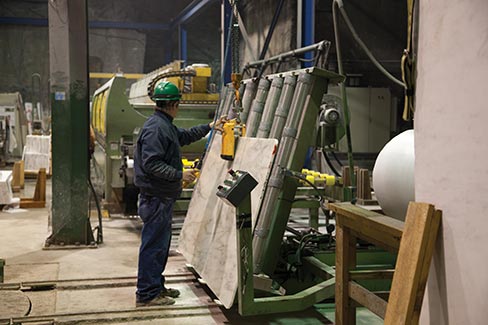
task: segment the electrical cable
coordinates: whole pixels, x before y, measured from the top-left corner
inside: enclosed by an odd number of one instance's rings
[[[378,60],[374,56],[362,40],[357,33],[348,16],[344,8],[343,1],[341,0],[334,0],[333,7],[336,2],[345,22],[351,33],[353,37],[376,67],[389,79],[401,87],[405,88],[405,83],[396,78],[384,68]],[[335,17],[334,20],[335,22]]]
[[[322,150],[322,153],[327,164],[336,176],[341,177],[343,176],[335,169],[335,168],[324,150]]]
[[[341,82],[340,87],[342,100],[342,104],[344,117],[343,122],[346,133],[347,147],[347,152],[350,178],[351,184],[355,184],[354,165],[352,153],[352,140],[350,126],[350,120],[349,111],[346,92],[345,82]],[[336,45],[336,52],[339,74],[345,75],[344,72],[342,62],[342,57],[340,47],[340,40],[339,31],[337,23],[336,10],[335,8],[337,3],[338,6],[343,5],[342,0],[333,0],[332,5],[333,20],[335,41]],[[351,193],[351,200],[354,201],[354,193]]]
[[[335,153],[335,151],[331,150],[333,151],[330,151],[332,155],[338,164],[342,167],[343,167],[343,165],[341,161],[340,161]]]
[[[326,199],[321,193],[317,186],[304,177],[299,173],[297,173],[291,170],[285,170],[285,173],[294,178],[304,181],[310,185],[317,193],[318,200],[320,204],[319,205],[321,209],[325,216],[326,222],[325,226],[326,226],[327,231],[329,232],[329,226],[330,222],[329,221],[330,215],[330,211],[324,208],[323,204],[326,200]]]
[[[97,227],[98,231],[97,234],[97,238],[96,240],[97,244],[103,243],[103,235],[102,216],[101,209],[99,199],[97,195],[94,187],[91,181],[90,177],[88,177],[88,184],[92,193],[94,197],[95,203],[97,208],[99,225]]]

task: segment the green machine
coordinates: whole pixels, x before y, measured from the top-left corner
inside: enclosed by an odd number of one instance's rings
[[[236,233],[238,264],[237,294],[236,301],[240,315],[247,316],[304,310],[320,303],[333,303],[335,282],[335,249],[334,214],[326,208],[328,202],[348,200],[351,187],[356,184],[343,184],[342,177],[330,182],[325,178],[322,185],[302,186],[308,180],[302,171],[310,147],[326,149],[339,141],[344,134],[344,128],[341,109],[337,99],[327,94],[329,85],[344,82],[344,76],[316,67],[270,74],[258,79],[248,79],[243,82],[242,106],[237,113],[247,128],[247,136],[261,138],[274,138],[280,141],[264,190],[258,214],[251,216],[250,193],[256,183],[245,170],[233,171],[216,192],[218,196],[236,208]],[[358,242],[357,272],[379,269],[393,269],[397,257],[366,242]],[[369,290],[384,293],[389,290],[390,279],[371,280],[365,279],[358,282]],[[226,114],[232,114],[232,92],[228,92],[222,100]],[[303,210],[297,212],[296,208],[304,208],[314,212],[304,217]],[[319,210],[323,211],[325,219],[317,220]],[[251,217],[257,219],[252,227]],[[325,45],[319,42],[318,48]]]
[[[154,103],[148,96],[148,91],[158,83],[162,81],[170,81],[177,85],[182,93],[180,108],[175,124],[180,127],[185,128],[200,124],[209,123],[213,118],[219,95],[208,91],[208,81],[212,70],[206,65],[200,64],[181,69],[181,61],[175,61],[148,74],[143,78],[132,84],[127,96],[127,79],[121,74],[117,74],[95,91],[92,99],[91,124],[95,134],[96,143],[94,155],[96,184],[103,184],[103,194],[105,207],[112,213],[135,214],[138,190],[133,184],[133,148],[137,138],[139,130],[143,125],[146,119],[153,113]],[[197,142],[182,148],[182,156],[187,159],[193,159],[198,157],[202,154],[205,144],[205,138]]]

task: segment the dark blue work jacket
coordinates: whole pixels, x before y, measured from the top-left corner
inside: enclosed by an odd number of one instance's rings
[[[202,138],[210,131],[210,127],[206,124],[195,126],[189,129],[185,129],[179,128],[173,124],[173,118],[169,115],[157,109],[154,114],[149,117],[145,123],[139,134],[134,154],[135,184],[140,189],[141,193],[162,198],[178,198],[181,193],[182,169],[182,165],[180,147],[196,141]]]

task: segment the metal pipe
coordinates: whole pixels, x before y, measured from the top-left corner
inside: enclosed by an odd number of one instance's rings
[[[260,80],[256,96],[252,104],[246,125],[246,137],[255,137],[257,132],[260,121],[261,121],[262,115],[269,91],[271,82],[268,79],[264,78]]]
[[[269,28],[268,31],[262,50],[259,57],[259,60],[263,60],[269,47],[270,42],[274,32],[276,26],[285,1],[286,0],[280,0],[276,9]],[[264,71],[260,70],[262,71],[255,71],[255,75],[254,76],[256,77],[262,73]]]
[[[345,81],[340,83],[340,88],[342,100],[343,114],[344,114],[343,125],[346,131],[347,149],[348,160],[349,170],[349,175],[351,180],[352,188],[354,187],[355,182],[354,167],[352,143],[352,138],[350,128],[350,120],[348,103],[346,90]],[[341,7],[342,1],[338,2],[337,0],[334,0],[332,4],[333,22],[336,47],[336,53],[338,66],[338,70],[339,74],[344,75],[344,72],[342,63],[341,48],[339,32],[336,15],[336,4]],[[352,198],[354,201],[354,195],[355,194],[351,193]]]
[[[287,52],[281,54],[267,59],[250,62],[245,65],[244,70],[253,67],[260,67],[266,64],[273,62],[278,62],[286,58],[300,55],[310,51],[317,50],[323,50],[327,48],[329,43],[328,41],[323,41],[298,49]]]
[[[296,140],[297,130],[299,126],[301,114],[304,109],[304,105],[311,87],[313,78],[310,74],[302,73],[298,78],[297,85],[291,106],[290,111],[273,166],[266,190],[258,216],[254,233],[253,245],[255,273],[260,273],[263,269],[264,260],[267,259],[268,237],[273,219],[276,203],[283,187],[284,175],[283,170],[288,167],[288,163]]]
[[[283,77],[275,77],[272,82],[271,86],[266,103],[264,109],[262,118],[257,131],[256,138],[267,138],[269,134],[277,106],[279,102],[282,93],[283,83]]]
[[[256,95],[257,89],[258,84],[257,79],[251,79],[250,81],[246,83],[246,85],[244,93],[242,99],[242,111],[240,116],[243,123],[246,123],[249,113],[252,102]]]
[[[278,140],[280,139],[287,119],[294,94],[297,81],[296,75],[290,75],[285,78],[284,82],[284,86],[282,90],[282,94],[275,112],[274,118],[268,137],[273,138]]]
[[[227,84],[229,85],[226,85],[226,95],[224,99],[223,110],[223,114],[230,115],[228,114],[232,114],[232,106],[234,91],[233,92],[233,87],[231,84]]]

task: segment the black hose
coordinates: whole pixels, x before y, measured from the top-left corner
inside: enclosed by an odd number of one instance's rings
[[[335,169],[335,168],[329,158],[324,150],[322,150],[323,155],[327,163],[327,164],[336,176],[341,177],[343,176]]]
[[[343,167],[343,164],[342,163],[338,158],[334,151],[331,151],[331,153],[334,158],[338,164],[342,167]]]
[[[268,30],[268,34],[267,35],[261,52],[259,58],[259,60],[263,60],[269,47],[270,42],[274,32],[276,26],[285,1],[284,0],[280,0],[275,11],[273,16],[272,21]],[[264,71],[265,67],[260,71],[255,71],[254,77],[261,76]]]
[[[328,231],[329,229],[330,210],[325,209],[322,203],[327,200],[325,198],[315,184],[314,184],[300,174],[290,170],[286,170],[287,174],[296,179],[304,181],[310,185],[317,193],[317,195],[320,207],[325,216],[326,222],[326,227]]]
[[[98,245],[99,244],[103,243],[103,233],[102,220],[102,216],[100,204],[99,199],[97,195],[94,187],[92,183],[90,178],[88,176],[88,184],[91,191],[94,197],[95,203],[97,208],[99,225],[98,224],[97,239],[96,241]]]

